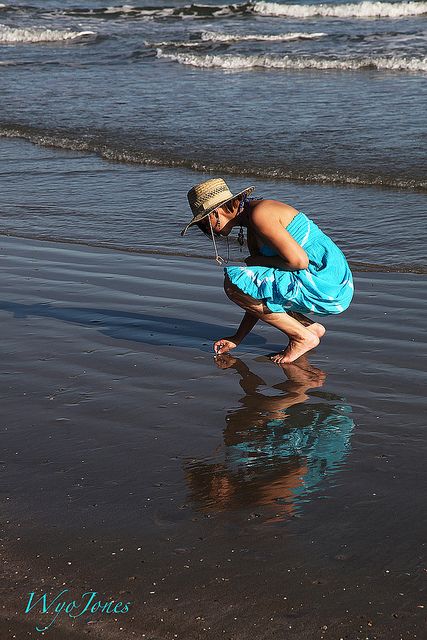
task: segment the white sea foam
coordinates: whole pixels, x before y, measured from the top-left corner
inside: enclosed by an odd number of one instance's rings
[[[146,46],[159,48],[166,47],[189,48],[196,48],[209,43],[236,43],[244,41],[293,41],[307,39],[315,39],[327,36],[328,34],[322,32],[314,33],[292,32],[277,35],[259,34],[229,34],[211,31],[202,32],[199,40],[187,41],[171,41],[153,42],[143,41]]]
[[[259,68],[286,70],[339,70],[343,71],[350,70],[370,69],[396,71],[421,72],[427,72],[427,57],[421,58],[408,58],[397,56],[386,57],[382,56],[372,56],[368,57],[340,59],[332,58],[320,58],[260,55],[245,56],[241,55],[202,55],[179,53],[166,53],[159,49],[156,56],[183,64],[203,68],[220,68],[226,70],[247,70]]]
[[[144,41],[144,44],[149,47],[156,48],[168,47],[185,48],[196,48],[201,46],[202,42],[200,41],[170,41],[154,42]]]
[[[91,38],[96,37],[96,33],[92,31],[83,31],[79,32],[60,30],[45,29],[43,27],[23,29],[25,28],[14,28],[0,24],[0,44],[6,44],[29,43],[42,43]]]
[[[115,7],[109,7],[104,10],[102,14],[117,14],[124,15],[129,14],[130,18],[131,17],[136,15],[140,17],[167,17],[174,14],[175,9],[172,7],[168,7],[156,9],[146,9],[138,7],[127,5]]]
[[[134,6],[128,5],[123,5],[121,6],[116,6],[108,7],[103,11],[106,13],[119,13],[117,12],[124,13],[129,13],[137,11],[137,10]]]
[[[201,35],[202,41],[223,42],[257,41],[290,41],[306,39],[315,39],[327,36],[327,34],[322,32],[313,33],[299,32],[292,32],[274,35],[268,34],[229,34],[210,31],[204,31]]]
[[[273,2],[268,2],[260,1],[253,4],[252,9],[255,13],[268,16],[301,18],[324,17],[347,18],[396,18],[421,15],[427,13],[427,2],[412,1],[404,2],[385,2],[365,0],[359,3],[331,4],[281,4]]]

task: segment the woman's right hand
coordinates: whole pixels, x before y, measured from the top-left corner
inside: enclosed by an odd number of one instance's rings
[[[239,343],[234,336],[229,336],[231,337],[226,337],[218,340],[214,343],[213,348],[216,355],[218,355],[229,352],[231,350],[237,347]]]

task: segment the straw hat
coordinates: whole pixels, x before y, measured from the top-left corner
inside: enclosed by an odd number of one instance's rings
[[[233,195],[226,183],[222,178],[214,178],[206,181],[192,187],[187,195],[190,206],[193,213],[193,218],[181,232],[182,237],[186,233],[189,227],[206,217],[214,210],[231,200],[242,195],[248,195],[254,191],[253,185]]]

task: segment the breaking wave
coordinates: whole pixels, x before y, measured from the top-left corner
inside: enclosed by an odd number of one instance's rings
[[[182,6],[148,6],[142,7],[126,5],[101,7],[96,8],[86,7],[66,8],[59,10],[49,10],[28,6],[15,6],[0,4],[0,12],[13,11],[40,13],[52,15],[65,15],[107,19],[130,18],[152,19],[219,18],[234,15],[252,15],[273,17],[308,18],[320,17],[345,19],[350,18],[367,19],[390,18],[403,18],[413,16],[419,16],[427,13],[427,1],[410,0],[403,2],[387,2],[364,0],[358,3],[328,4],[284,4],[273,2],[258,1],[232,4],[207,5],[194,3]]]
[[[274,179],[313,183],[358,186],[374,186],[414,190],[427,192],[427,181],[417,178],[412,179],[405,177],[356,173],[352,174],[341,171],[325,169],[321,171],[308,167],[304,170],[285,166],[269,168],[254,165],[249,167],[246,162],[239,165],[226,162],[196,161],[188,157],[166,156],[161,152],[139,148],[131,148],[127,143],[111,142],[101,134],[83,134],[71,131],[50,130],[23,125],[3,124],[0,128],[0,137],[11,138],[20,138],[41,146],[93,153],[108,161],[168,167],[179,167],[205,173],[211,172],[265,179]]]
[[[327,37],[328,34],[321,32],[316,33],[292,32],[274,35],[268,34],[229,34],[212,31],[202,31],[197,40],[183,41],[167,41],[150,43],[146,41],[146,46],[157,48],[167,47],[186,48],[195,48],[212,43],[236,43],[248,41],[279,42],[318,39],[323,37]]]
[[[207,42],[230,42],[253,41],[284,41],[305,40],[322,38],[328,35],[322,32],[313,33],[299,32],[292,32],[274,35],[264,34],[247,34],[243,35],[239,34],[229,34],[210,31],[204,31],[201,35],[201,40]]]
[[[0,44],[35,43],[45,43],[63,41],[78,41],[96,38],[97,34],[92,31],[82,31],[78,32],[74,31],[46,29],[42,27],[22,28],[14,28],[0,24]]]
[[[115,6],[103,8],[79,8],[64,10],[62,13],[73,16],[89,17],[94,18],[114,19],[121,18],[127,19],[132,18],[149,19],[165,19],[176,18],[180,19],[191,18],[209,18],[219,16],[227,16],[235,14],[244,14],[248,12],[250,6],[247,2],[240,5],[236,4],[226,5],[214,5],[192,4],[182,6],[144,7],[130,6],[126,5],[122,6]]]
[[[160,47],[157,51],[157,57],[170,60],[185,65],[189,65],[201,68],[219,68],[231,71],[249,70],[259,68],[281,70],[336,70],[340,71],[367,70],[421,72],[427,72],[427,57],[421,58],[408,58],[397,56],[386,57],[382,56],[375,56],[356,58],[318,58],[264,55],[220,55],[210,54],[206,55],[185,53],[165,53]]]
[[[262,15],[269,16],[300,18],[324,17],[343,18],[397,18],[422,15],[427,13],[427,2],[407,1],[409,2],[374,2],[365,0],[359,3],[331,4],[282,4],[271,2],[255,2],[252,7],[254,12]]]

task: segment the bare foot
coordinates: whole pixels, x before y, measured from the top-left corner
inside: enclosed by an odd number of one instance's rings
[[[307,331],[299,338],[290,340],[287,348],[283,351],[271,356],[271,360],[279,365],[281,364],[293,362],[306,353],[315,347],[320,343],[320,339],[314,333]]]
[[[284,363],[280,365],[288,379],[288,383],[295,383],[296,388],[300,385],[307,385],[307,388],[314,388],[323,386],[326,379],[326,373],[320,369],[309,364],[306,355],[302,355],[297,361],[290,363]]]
[[[326,328],[321,324],[316,322],[309,325],[306,325],[306,329],[307,329],[316,335],[319,339],[323,337],[326,331]]]

